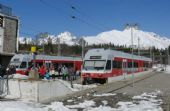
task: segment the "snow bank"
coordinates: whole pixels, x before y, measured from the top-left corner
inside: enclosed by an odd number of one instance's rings
[[[13,78],[16,79],[28,79],[29,77],[25,75],[17,74],[13,74]]]
[[[95,106],[95,102],[93,101],[86,101],[86,100],[82,103],[80,103],[76,105],[66,105],[66,107],[74,109],[72,108],[87,108],[85,109],[90,108],[92,108],[90,107]]]
[[[91,85],[85,85],[77,84],[73,84],[73,88],[72,89],[70,81],[65,81],[60,79],[59,81],[67,87],[73,91],[78,91],[85,90],[91,88],[97,87],[98,86],[93,84]]]
[[[53,102],[52,104],[44,108],[46,111],[70,111],[70,109],[64,106],[62,102]]]
[[[166,69],[165,73],[170,74],[170,66],[169,64],[166,68]]]
[[[108,96],[115,96],[117,94],[113,93],[106,93],[102,94],[94,94],[93,96],[97,97]]]
[[[163,111],[163,109],[159,106],[162,104],[162,100],[161,99],[157,99],[158,95],[162,92],[160,91],[154,91],[156,92],[148,93],[144,93],[140,95],[132,97],[132,101],[122,102],[124,101],[119,101],[117,104],[117,108],[113,108],[109,106],[105,106],[109,103],[105,100],[101,102],[104,104],[97,107],[96,108],[96,104],[94,101],[90,100],[85,100],[84,102],[72,105],[65,105],[61,102],[53,102],[49,105],[46,105],[44,106],[40,104],[28,102],[18,101],[0,101],[0,111],[77,111],[77,109],[82,108],[83,110],[84,111]],[[105,95],[109,95],[107,94],[102,94]]]
[[[0,101],[0,111],[46,111],[43,109],[39,107],[41,106],[36,106],[32,103],[25,103],[21,101],[9,101],[11,102],[7,101],[9,102],[5,101]]]

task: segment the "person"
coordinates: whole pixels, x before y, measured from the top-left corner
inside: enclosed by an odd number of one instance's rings
[[[48,68],[45,74],[45,78],[48,80],[50,80],[50,72]]]
[[[14,74],[16,74],[16,68],[13,64],[11,68],[11,73]]]
[[[39,70],[38,70],[40,78],[41,79],[43,79],[46,73],[46,68],[43,66],[41,66]]]
[[[61,64],[58,68],[58,78],[60,78],[62,71],[62,66]]]
[[[3,78],[4,75],[6,75],[6,71],[4,66],[0,64],[0,76]]]
[[[76,72],[76,79],[80,77],[81,73],[78,69]]]
[[[29,76],[29,73],[33,66],[32,64],[31,66],[29,66],[26,70],[25,75]]]
[[[74,80],[74,71],[73,67],[70,66],[68,69],[68,80]]]
[[[50,71],[50,76],[54,81],[55,77],[55,70],[53,66],[52,67]]]
[[[63,80],[66,80],[66,78],[68,75],[68,70],[66,66],[65,65],[62,67],[62,71],[61,71],[63,75],[61,76],[63,76]]]

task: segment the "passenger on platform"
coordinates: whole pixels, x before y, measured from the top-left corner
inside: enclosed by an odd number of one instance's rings
[[[68,79],[69,81],[72,80],[72,75],[73,77],[72,72],[72,67],[70,65],[68,68]]]
[[[26,70],[25,75],[27,75],[28,76],[31,69],[32,69],[33,65],[29,66]]]
[[[43,79],[46,73],[46,68],[43,66],[41,66],[38,72],[39,72],[39,75],[40,79]]]
[[[66,66],[64,65],[61,71],[63,75],[63,80],[66,80],[66,78],[68,75],[68,70]]]
[[[48,68],[45,75],[45,78],[48,80],[50,80],[50,72]]]
[[[53,66],[52,67],[50,71],[50,76],[54,81],[55,77],[55,70]]]
[[[16,74],[16,68],[13,64],[12,69],[12,74]]]
[[[81,72],[78,70],[76,70],[76,79],[80,77],[81,73],[80,75]]]
[[[0,75],[2,78],[5,74],[6,76],[6,70],[4,66],[0,64]]]
[[[75,69],[73,75],[73,80],[76,80],[77,78],[77,69]]]
[[[62,73],[62,66],[61,64],[58,68],[58,77],[59,79]]]

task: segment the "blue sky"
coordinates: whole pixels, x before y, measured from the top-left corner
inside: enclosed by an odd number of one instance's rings
[[[126,23],[137,23],[140,25],[140,29],[146,31],[154,32],[163,36],[170,37],[170,0],[0,0],[0,3],[9,6],[13,9],[13,13],[18,16],[19,16],[20,20],[20,28],[21,36],[28,36],[22,33],[30,34],[33,36],[41,32],[48,32],[56,35],[67,30],[77,36],[97,35],[98,33],[115,29],[119,30],[123,30]],[[71,6],[75,6],[76,10],[71,9]],[[70,17],[75,15],[76,19]]]

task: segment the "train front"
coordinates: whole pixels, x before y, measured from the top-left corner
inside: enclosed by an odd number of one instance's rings
[[[101,49],[92,49],[88,51],[85,55],[83,62],[83,66],[82,70],[81,75],[83,79],[82,84],[93,83],[100,83],[102,84],[107,82],[107,79],[109,75],[111,72],[111,58],[113,57],[109,57],[109,50]]]

